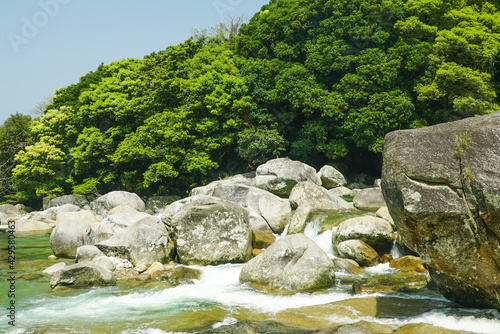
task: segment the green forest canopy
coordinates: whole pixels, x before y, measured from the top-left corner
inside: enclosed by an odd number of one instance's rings
[[[361,154],[381,154],[384,134],[397,129],[414,128],[499,111],[500,54],[500,18],[498,1],[463,0],[273,0],[236,33],[225,34],[223,26],[212,36],[200,35],[139,60],[126,59],[99,66],[96,71],[82,76],[78,83],[57,90],[43,117],[33,120],[18,114],[12,116],[0,129],[0,153],[8,163],[2,170],[0,185],[2,198],[34,203],[44,196],[56,196],[66,193],[101,193],[119,189],[133,191],[145,196],[156,194],[181,194],[223,172],[228,163],[235,162],[250,169],[270,158],[286,156],[317,166],[326,162]]]

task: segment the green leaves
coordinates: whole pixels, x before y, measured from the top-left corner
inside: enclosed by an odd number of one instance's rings
[[[30,130],[31,123],[32,121],[30,116],[23,115],[16,113],[15,115],[11,115],[0,128],[0,202],[13,197],[15,193],[15,185],[14,185],[12,172],[16,165],[15,156],[16,154],[28,146],[32,144],[33,139]]]
[[[30,197],[30,193],[34,191],[35,195],[39,197],[50,195],[63,195],[65,189],[59,184],[60,178],[57,171],[64,167],[65,163],[65,155],[63,151],[56,146],[56,142],[48,140],[49,137],[43,137],[41,140],[19,152],[15,157],[17,164],[12,172],[20,193],[20,197]]]
[[[446,120],[479,115],[495,111],[499,109],[496,89],[493,84],[494,76],[497,72],[500,49],[500,15],[490,3],[483,3],[479,6],[466,6],[460,3],[446,5],[447,10],[440,12],[439,20],[434,12],[434,20],[427,16],[420,15],[423,22],[431,22],[436,25],[437,32],[429,55],[430,61],[427,71],[415,85],[418,101],[429,101],[442,116],[436,119]],[[417,11],[416,4],[420,1],[413,1],[406,4]]]
[[[329,159],[347,154],[349,149],[366,149],[373,152],[381,152],[384,135],[391,130],[424,125],[487,113],[499,108],[497,92],[498,88],[493,82],[498,81],[499,35],[500,16],[494,6],[484,1],[411,0],[407,1],[321,1],[277,0],[264,11],[256,14],[249,24],[241,29],[237,45],[239,53],[243,56],[265,58],[259,62],[251,59],[252,69],[246,66],[242,72],[246,77],[258,111],[251,114],[257,122],[277,129],[291,145],[292,156],[307,160],[321,151]],[[262,64],[274,64],[273,68],[264,74]],[[276,120],[286,119],[281,126],[276,125]]]
[[[417,86],[416,90],[419,95],[419,100],[436,100],[447,99],[452,106],[453,110],[458,115],[462,117],[470,117],[495,111],[500,108],[497,103],[494,102],[497,96],[491,85],[491,75],[453,63],[443,62],[438,68],[434,77],[430,84]]]
[[[285,151],[285,141],[278,131],[274,129],[270,130],[265,128],[251,128],[241,131],[238,135],[238,145],[235,150],[238,155],[254,166],[261,164],[271,159],[279,157],[281,153]]]
[[[193,184],[206,177],[209,171],[217,168],[227,152],[232,146],[242,123],[241,118],[247,114],[251,106],[244,83],[235,64],[235,57],[225,46],[216,43],[208,45],[190,58],[177,65],[176,77],[172,72],[165,73],[168,77],[169,83],[156,91],[157,96],[167,96],[171,94],[168,90],[174,89],[178,99],[177,103],[162,111],[151,116],[140,126],[120,143],[112,157],[112,161],[119,170],[125,168],[136,175],[136,181],[140,181],[143,188],[154,186],[160,183],[175,184],[177,178],[188,180],[189,184]]]

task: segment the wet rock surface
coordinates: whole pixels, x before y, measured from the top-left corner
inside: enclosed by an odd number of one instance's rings
[[[352,239],[357,239],[365,242],[381,254],[390,250],[394,242],[395,238],[394,230],[389,222],[381,218],[366,215],[364,216],[356,217],[344,221],[339,224],[338,229],[332,234],[332,241],[334,246],[344,241]]]
[[[252,243],[252,233],[248,221],[247,213],[240,205],[214,197],[201,197],[184,206],[172,217],[170,222],[177,249],[177,254],[181,263],[186,264],[211,265],[226,263],[242,263],[248,261],[251,255]]]
[[[330,286],[334,283],[335,273],[332,261],[328,257],[313,241],[301,234],[294,234],[280,239],[271,246],[264,252],[246,263],[240,274],[240,282],[256,284],[256,286],[293,291],[312,290]]]
[[[301,162],[282,158],[271,160],[257,168],[256,173],[255,182],[257,187],[271,192],[281,197],[288,197],[293,187],[298,183],[304,181],[310,181],[318,185],[321,185],[321,180],[319,176],[317,176],[316,171],[313,167],[307,165]]]
[[[395,131],[387,135],[384,144],[384,160],[382,180],[382,187],[388,208],[405,245],[420,255],[443,295],[449,299],[470,307],[500,308],[500,192],[500,112],[414,130]]]
[[[92,263],[84,263],[67,266],[55,273],[50,282],[51,289],[61,286],[74,287],[104,286],[117,284],[112,277],[111,273],[103,268]]]
[[[71,220],[64,220],[58,224],[51,234],[50,241],[50,245],[54,253],[57,257],[68,258],[75,258],[78,247],[86,245],[93,245],[97,240],[96,236],[90,225],[83,221]]]

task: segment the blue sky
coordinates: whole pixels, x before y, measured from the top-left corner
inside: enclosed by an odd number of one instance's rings
[[[210,28],[223,21],[229,16],[235,17],[244,14],[250,17],[269,1],[266,0],[76,0],[0,0],[0,125],[12,114],[19,112],[27,115],[35,105],[53,94],[56,88],[64,87],[77,82],[80,76],[94,70],[102,63],[108,64],[113,61],[125,58],[141,58],[150,53],[184,41],[191,35],[193,29]]]

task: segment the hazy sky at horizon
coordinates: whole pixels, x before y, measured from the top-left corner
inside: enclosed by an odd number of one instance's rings
[[[28,0],[19,1],[0,0],[0,72],[0,124],[17,112],[28,114],[35,105],[53,94],[56,89],[78,82],[79,77],[96,69],[102,63],[108,64],[113,61],[128,58],[142,58],[148,54],[182,42],[191,36],[193,29],[210,28],[230,16],[234,17],[246,14],[249,18],[270,0],[184,0],[180,1],[162,0]]]

